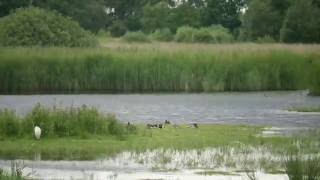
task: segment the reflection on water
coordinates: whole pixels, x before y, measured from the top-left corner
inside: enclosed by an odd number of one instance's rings
[[[18,161],[18,163],[25,165],[24,173],[28,174],[32,172],[31,177],[37,179],[123,179],[127,180],[136,179],[208,179],[208,176],[202,175],[198,174],[207,170],[219,172],[228,172],[233,174],[240,180],[246,177],[244,172],[242,172],[244,168],[248,168],[252,170],[265,172],[259,174],[267,179],[273,179],[270,173],[268,176],[265,171],[267,167],[272,167],[277,169],[281,168],[281,162],[286,158],[278,154],[271,153],[269,149],[265,147],[258,148],[241,146],[234,148],[208,148],[201,151],[197,150],[188,150],[182,151],[170,149],[165,150],[163,149],[148,150],[144,152],[123,152],[114,157],[110,158],[93,161]],[[9,161],[0,160],[0,167],[8,170],[11,162]],[[223,176],[216,174],[220,176],[220,179],[229,179],[231,176]],[[287,177],[283,174],[277,176],[281,178]],[[215,179],[218,177],[210,176],[210,179]]]
[[[48,107],[56,106],[80,106],[84,104],[97,107],[101,112],[110,113],[115,113],[120,120],[138,123],[155,122],[162,122],[165,120],[169,120],[175,123],[186,123],[190,122],[209,123],[244,124],[261,125],[267,125],[281,127],[320,127],[320,113],[299,113],[286,111],[287,108],[298,106],[307,106],[309,107],[320,106],[320,97],[307,96],[305,91],[291,91],[287,92],[263,92],[241,93],[224,93],[202,94],[157,94],[103,95],[31,95],[15,96],[6,95],[0,96],[0,108],[8,108],[15,109],[19,114],[24,115],[28,112],[38,103]]]

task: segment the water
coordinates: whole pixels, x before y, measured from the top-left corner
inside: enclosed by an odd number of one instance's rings
[[[39,103],[47,107],[51,107],[55,105],[65,107],[86,105],[97,107],[101,112],[108,113],[115,113],[118,118],[123,121],[129,121],[135,123],[144,123],[161,122],[168,120],[174,123],[186,123],[190,122],[207,123],[234,124],[266,125],[278,127],[320,127],[320,113],[306,113],[290,112],[285,109],[293,107],[313,107],[320,106],[320,97],[307,96],[305,91],[289,91],[285,92],[263,92],[241,93],[224,93],[202,94],[146,94],[114,95],[39,95],[28,95],[0,96],[0,108],[6,108],[15,109],[19,114],[24,115],[31,111],[34,106]]]
[[[126,180],[139,179],[194,179],[217,180],[215,179],[228,180],[232,176],[227,176],[221,172],[228,172],[235,176],[231,179],[241,180],[246,179],[246,173],[239,171],[246,167],[259,172],[258,168],[261,161],[268,159],[265,165],[268,166],[278,167],[282,158],[272,153],[266,148],[251,148],[249,152],[244,154],[244,149],[238,148],[223,149],[217,149],[211,148],[203,149],[200,154],[197,150],[180,151],[176,150],[150,150],[142,153],[128,152],[123,152],[112,158],[92,161],[17,161],[18,167],[27,167],[22,171],[26,174],[35,179],[85,179],[122,179]],[[288,179],[286,175],[282,174],[274,175],[258,172],[259,179]],[[11,161],[0,160],[0,166],[7,170],[10,169]],[[220,172],[211,176],[205,176],[197,173],[206,171],[211,171]],[[164,162],[158,157],[167,157],[172,160]],[[244,165],[244,162],[250,162],[250,166]],[[227,166],[234,163],[232,168]]]
[[[202,94],[145,94],[97,95],[89,95],[85,94],[77,95],[6,95],[0,96],[0,109],[5,108],[13,109],[22,116],[27,114],[38,103],[47,107],[60,106],[65,107],[86,105],[97,107],[101,112],[108,113],[115,113],[118,118],[125,122],[129,121],[135,123],[145,123],[162,122],[168,120],[174,123],[187,123],[192,122],[218,124],[236,124],[265,125],[277,127],[320,127],[320,113],[303,113],[286,111],[290,107],[315,107],[320,106],[320,97],[307,96],[306,91],[287,91],[285,92],[263,92],[241,93],[224,93]]]
[[[102,113],[115,113],[119,119],[125,122],[144,123],[162,122],[168,120],[174,123],[186,123],[190,122],[224,124],[237,124],[266,125],[276,127],[268,129],[267,134],[276,130],[283,129],[298,129],[312,127],[320,127],[320,113],[305,113],[291,112],[287,111],[288,108],[297,107],[316,107],[320,106],[320,97],[307,96],[307,91],[288,91],[286,92],[268,92],[234,93],[192,94],[157,94],[103,95],[88,95],[84,94],[80,95],[6,95],[0,96],[0,109],[6,108],[13,109],[22,116],[26,115],[38,103],[48,107],[58,106],[65,107],[86,105],[97,107]],[[168,172],[156,171],[151,170],[160,163],[155,160],[157,156],[151,156],[157,153],[150,152],[149,154],[135,155],[130,152],[125,152],[118,155],[112,159],[104,159],[93,161],[43,161],[40,159],[32,161],[22,161],[26,166],[23,172],[34,178],[45,179],[163,179],[219,179],[224,180],[231,179],[246,179],[246,175],[242,173],[232,176],[215,175],[213,176],[201,176],[194,172],[213,167],[207,167],[200,165],[196,167],[200,170],[189,169],[183,166],[182,160],[189,160],[184,157],[188,157],[195,161],[203,159],[206,166],[215,164],[206,163],[205,159],[209,159],[206,155],[215,152],[211,150],[206,153],[199,154],[195,151],[191,150],[188,155],[181,154],[181,158],[172,158],[177,160],[176,165],[174,160],[168,164],[169,168],[178,169],[177,171]],[[286,180],[289,178],[285,175],[270,175],[259,173],[259,179],[273,179]],[[0,160],[0,167],[9,170],[11,161]],[[147,159],[146,163],[140,164],[140,157]],[[267,159],[273,158],[265,152],[261,155],[268,155]],[[238,158],[242,156],[236,155],[228,157]],[[230,171],[221,166],[223,172],[225,170]],[[235,162],[240,162],[240,160],[235,159]],[[180,153],[172,153],[177,156]],[[258,157],[256,153],[253,157]]]

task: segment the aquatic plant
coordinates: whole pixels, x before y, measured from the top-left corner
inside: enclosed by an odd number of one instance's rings
[[[29,137],[33,135],[33,130],[35,126],[39,126],[42,131],[42,137],[78,137],[83,138],[95,135],[113,135],[123,139],[127,134],[133,132],[126,129],[123,123],[121,123],[112,115],[104,115],[99,113],[97,109],[84,106],[80,107],[72,107],[64,109],[55,108],[51,109],[45,108],[39,104],[25,117],[20,119],[13,111],[5,110],[0,111],[0,136],[9,137],[20,137],[25,136]]]
[[[299,47],[257,46],[242,45],[218,46],[184,45],[135,45],[121,44],[120,46],[103,49],[46,48],[0,48],[0,93],[60,93],[65,92],[69,93],[90,92],[203,92],[230,91],[286,90],[308,89],[313,87],[315,81],[320,79],[311,69],[320,67],[309,62],[317,62],[320,56],[308,52],[308,48],[294,50]]]
[[[7,172],[0,168],[0,179],[3,180],[23,180],[28,179],[23,176],[23,171],[25,167],[25,165],[23,163],[19,162],[11,161],[11,165],[10,172]],[[25,176],[27,176],[31,175],[31,173],[30,173]]]

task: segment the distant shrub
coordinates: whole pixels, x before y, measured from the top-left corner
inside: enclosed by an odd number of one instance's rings
[[[138,32],[127,32],[123,37],[123,39],[127,42],[150,42],[150,40],[147,35],[146,35],[142,32],[140,31],[136,31]]]
[[[199,28],[201,29],[197,29],[193,34],[193,42],[206,43],[214,43],[215,41],[215,39],[211,32],[209,28]]]
[[[261,44],[268,43],[275,43],[276,42],[271,36],[267,35],[262,37],[257,38],[256,42]]]
[[[16,10],[9,15],[0,19],[0,41],[1,45],[6,46],[56,46],[79,47],[96,46],[97,42],[93,35],[86,31],[76,22],[57,13],[42,9],[34,7],[30,7],[26,8],[21,8]]]
[[[96,35],[99,37],[103,37],[106,38],[111,36],[110,32],[105,30],[106,29],[100,29],[97,33]]]
[[[161,41],[165,42],[172,41],[174,37],[174,36],[170,29],[168,28],[164,28],[162,29],[158,29],[150,35],[152,39],[156,40],[157,41]]]
[[[228,43],[233,41],[234,39],[232,35],[229,31],[229,30],[219,25],[215,26],[214,26],[203,28],[198,29],[190,27],[185,26],[178,29],[176,34],[175,39],[178,42],[188,42],[209,43]]]
[[[127,31],[127,28],[125,24],[121,21],[114,21],[112,25],[109,28],[110,33],[112,37],[120,37],[124,35]]]
[[[175,40],[178,42],[191,42],[189,43],[193,42],[193,37],[194,33],[196,30],[197,29],[187,26],[183,26],[179,28],[178,29],[175,36]]]
[[[229,31],[228,29],[223,27],[224,26],[218,25],[214,25],[210,27],[209,27],[211,34],[215,40],[215,43],[229,43],[234,41],[234,37],[233,36]]]

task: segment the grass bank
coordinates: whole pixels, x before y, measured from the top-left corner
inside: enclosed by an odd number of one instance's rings
[[[5,94],[34,93],[53,93],[108,92],[126,93],[137,92],[206,92],[229,91],[283,90],[310,89],[316,94],[319,90],[319,82],[320,56],[319,52],[320,46],[314,45],[268,45],[246,44],[218,45],[162,43],[138,44],[128,44],[120,42],[114,42],[109,44],[105,44],[100,48],[85,49],[73,48],[0,48],[0,93]]]
[[[288,109],[289,111],[300,112],[320,112],[320,107],[296,107]]]
[[[6,110],[0,111],[0,158],[5,159],[14,159],[19,158],[28,159],[32,159],[40,155],[42,159],[52,159],[56,160],[67,159],[95,159],[104,156],[109,156],[124,151],[137,151],[139,152],[158,148],[180,150],[212,148],[229,147],[236,147],[240,145],[253,146],[268,146],[272,149],[278,150],[283,149],[289,150],[294,143],[296,139],[287,137],[265,137],[261,136],[264,127],[251,126],[221,125],[210,125],[200,124],[200,128],[190,128],[185,125],[181,125],[177,127],[169,125],[162,129],[150,129],[143,125],[125,125],[116,120],[114,116],[100,114],[96,109],[86,107],[62,109],[57,108],[47,109],[39,105],[25,117],[19,117],[14,112]],[[315,142],[319,141],[319,134],[316,135],[303,137],[301,141],[305,147],[309,147]],[[33,136],[33,126],[38,125],[42,130],[42,136],[41,140],[36,140]],[[303,148],[310,153],[314,153],[314,148]]]
[[[125,125],[117,120],[114,115],[105,115],[100,113],[94,108],[89,108],[85,106],[79,107],[72,107],[65,109],[54,107],[51,109],[45,108],[38,104],[26,117],[20,117],[13,111],[5,109],[0,111],[0,139],[5,138],[33,138],[34,127],[38,125],[41,129],[41,136],[45,138],[73,137],[86,138],[89,136],[114,136],[120,139],[124,139],[131,133],[135,133],[137,127],[130,126],[125,127]]]

